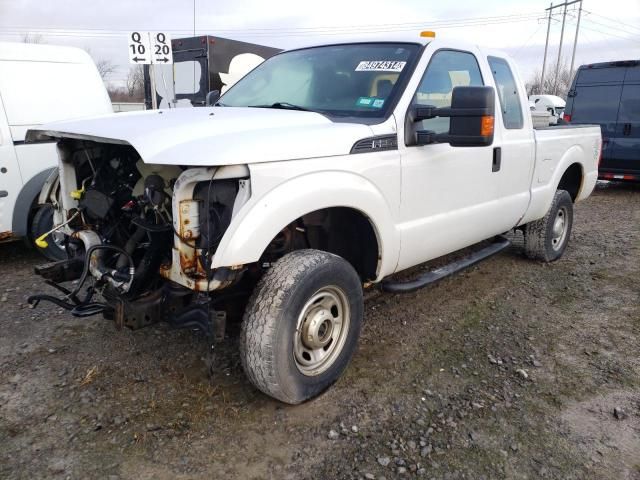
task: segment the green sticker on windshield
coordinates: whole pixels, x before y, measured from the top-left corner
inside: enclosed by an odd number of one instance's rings
[[[363,107],[378,108],[382,108],[384,103],[384,99],[379,99],[372,97],[359,97],[356,102],[356,106]]]

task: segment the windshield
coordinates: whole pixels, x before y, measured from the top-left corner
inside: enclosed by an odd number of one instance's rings
[[[218,104],[222,106],[246,107],[279,108],[314,111],[328,115],[360,117],[383,117],[401,90],[400,86],[410,71],[420,46],[416,44],[379,43],[375,44],[354,44],[317,47],[286,52],[270,58],[238,82],[222,96]]]

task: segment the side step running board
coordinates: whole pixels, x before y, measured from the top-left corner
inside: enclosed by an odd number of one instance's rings
[[[495,241],[487,246],[462,258],[444,266],[424,273],[412,280],[404,282],[386,280],[381,283],[382,290],[386,292],[397,293],[407,293],[412,292],[443,279],[475,264],[500,252],[510,246],[511,241],[503,237],[496,237]]]

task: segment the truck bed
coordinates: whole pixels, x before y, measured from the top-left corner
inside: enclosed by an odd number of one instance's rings
[[[601,134],[599,125],[558,125],[534,129],[536,156],[535,166],[531,182],[531,202],[528,210],[521,223],[526,223],[543,217],[548,209],[553,196],[550,191],[559,183],[560,179],[554,177],[560,175],[575,162],[584,164],[583,182],[578,191],[575,201],[579,201],[587,197],[592,191],[596,183],[598,172],[598,160],[600,155],[601,141]]]

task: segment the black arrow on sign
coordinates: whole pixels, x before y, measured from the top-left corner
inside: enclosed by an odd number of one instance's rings
[[[141,61],[145,61],[145,58],[141,58],[135,57],[131,59],[133,60],[133,61],[137,63],[137,62]]]
[[[164,57],[166,58],[162,58],[156,60],[159,62],[165,62],[165,63],[169,61],[168,58]]]

